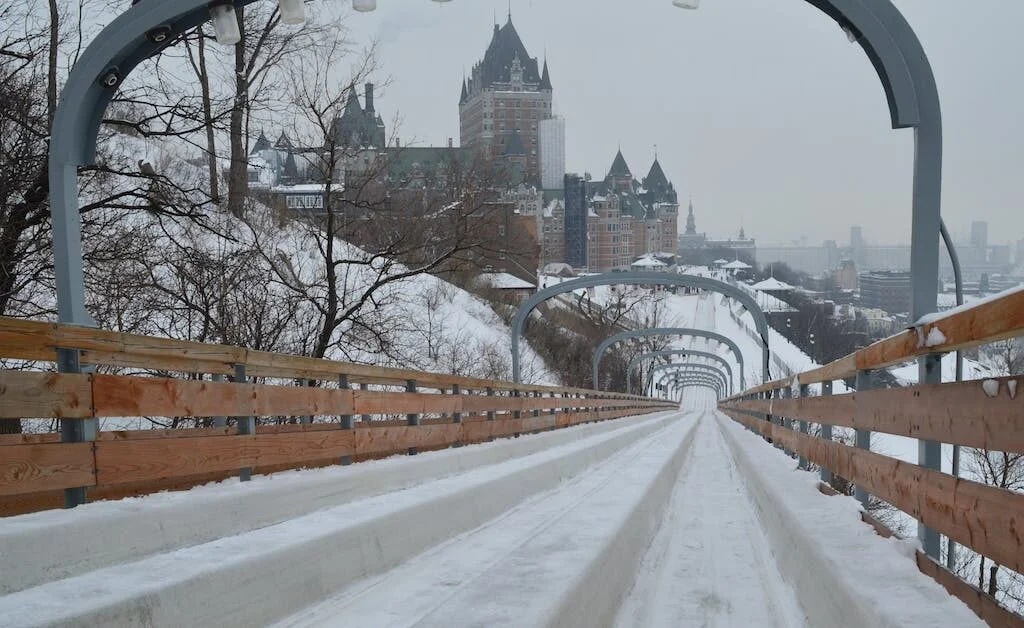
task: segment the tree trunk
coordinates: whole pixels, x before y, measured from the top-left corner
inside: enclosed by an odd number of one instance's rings
[[[229,178],[228,203],[229,211],[236,217],[242,217],[244,212],[244,203],[248,185],[248,177],[247,168],[248,164],[247,145],[244,130],[245,109],[248,103],[248,80],[246,74],[246,34],[244,22],[244,7],[237,6],[236,11],[241,37],[240,41],[235,46],[235,60],[234,71],[236,84],[234,101],[230,116],[230,129],[231,148]]]
[[[217,163],[217,155],[216,150],[209,79],[205,55],[205,37],[204,30],[201,25],[198,29],[198,59],[199,79],[201,91],[204,121],[206,129],[210,193],[211,197],[215,203],[220,203],[219,182]]]
[[[50,24],[50,38],[48,56],[47,106],[48,120],[51,126],[57,105],[57,78],[59,35],[59,17],[57,0],[49,0]]]

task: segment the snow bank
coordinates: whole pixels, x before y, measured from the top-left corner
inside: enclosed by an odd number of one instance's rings
[[[826,496],[817,491],[817,474],[793,471],[794,461],[721,413],[716,415],[738,466],[742,471],[767,536],[771,540],[780,570],[793,585],[808,616],[808,625],[819,626],[965,627],[985,625],[962,602],[952,597],[935,581],[919,572],[914,559],[917,543],[880,537],[859,519],[860,505],[852,498]]]
[[[0,614],[7,626],[70,625],[148,626],[153,625],[262,625],[316,602],[357,579],[385,571],[436,544],[495,517],[534,494],[556,487],[559,483],[676,420],[679,414],[660,413],[634,424],[528,456],[321,511],[237,535],[56,581],[0,598]],[[232,519],[234,513],[226,512],[219,515]]]

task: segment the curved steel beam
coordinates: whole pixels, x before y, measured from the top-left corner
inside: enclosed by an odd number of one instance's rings
[[[627,367],[627,388],[631,388],[632,374],[636,367],[645,360],[651,359],[659,357],[684,356],[690,355],[698,357],[703,357],[715,360],[721,364],[726,370],[729,376],[730,392],[735,389],[734,375],[732,369],[727,360],[717,354],[709,352],[687,349],[674,349],[670,350],[655,351],[639,355],[632,359]]]
[[[648,388],[655,375],[667,371],[698,371],[712,374],[720,379],[725,390],[729,389],[729,380],[725,372],[715,365],[692,362],[676,362],[655,366],[650,372],[647,379],[645,390]]]
[[[606,339],[596,348],[592,362],[593,376],[596,383],[599,364],[605,352],[613,345],[624,340],[655,336],[690,336],[701,337],[716,341],[729,347],[735,356],[740,371],[740,387],[742,391],[746,389],[744,369],[744,359],[741,350],[733,340],[719,333],[705,330],[681,327],[673,327],[671,328],[654,328],[622,332]],[[763,373],[767,377],[767,370]]]
[[[561,283],[539,291],[524,302],[519,309],[513,321],[511,335],[513,370],[513,380],[520,383],[520,366],[519,343],[529,314],[542,303],[561,294],[591,287],[614,285],[654,285],[687,287],[719,293],[732,297],[741,303],[751,312],[762,341],[764,381],[768,381],[769,350],[767,340],[769,336],[767,318],[755,299],[744,291],[723,281],[698,276],[651,272],[626,272],[624,273],[608,273],[585,277]],[[596,373],[593,381],[595,390],[599,389]]]

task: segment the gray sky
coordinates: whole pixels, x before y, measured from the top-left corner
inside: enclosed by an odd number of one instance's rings
[[[869,242],[892,243],[909,241],[913,131],[892,131],[881,85],[865,55],[828,18],[800,0],[704,0],[699,11],[680,11],[667,0],[512,0],[512,19],[532,56],[548,57],[558,110],[567,121],[567,169],[603,176],[620,144],[634,175],[646,175],[657,143],[661,162],[684,200],[693,195],[699,229],[715,237],[735,235],[742,221],[748,234],[766,243],[790,241],[804,234],[813,245],[826,238],[846,242],[850,224],[862,224]],[[966,234],[972,219],[989,220],[992,242],[1012,242],[1024,237],[1024,40],[1019,35],[1024,13],[1022,0],[895,0],[922,40],[934,68],[942,100],[946,143],[943,214],[954,235]],[[458,92],[463,72],[481,58],[490,39],[495,15],[504,24],[508,0],[455,0],[444,5],[426,0],[380,0],[376,13],[353,15],[350,23],[358,33],[375,34],[382,44],[382,69],[394,82],[378,99],[378,110],[401,117],[400,137],[426,146],[458,139]]]

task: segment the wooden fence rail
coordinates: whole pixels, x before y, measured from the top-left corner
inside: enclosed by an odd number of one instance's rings
[[[0,516],[60,505],[54,495],[64,489],[85,489],[94,497],[115,497],[189,486],[242,473],[345,463],[400,453],[412,453],[567,427],[585,422],[611,419],[675,407],[664,400],[570,388],[550,387],[378,367],[254,351],[241,348],[146,337],[64,325],[0,318],[0,358],[53,362],[58,348],[79,350],[82,363],[100,366],[105,370],[134,369],[160,374],[181,373],[184,377],[0,370],[0,419],[56,419],[62,421],[166,417],[198,425],[187,429],[122,430],[98,433],[91,442],[62,442],[60,433],[0,435]],[[213,381],[211,377],[245,372],[246,379],[238,382]],[[265,424],[252,426],[249,417],[265,417]],[[265,378],[266,383],[253,383],[253,378]]]
[[[929,528],[1007,568],[1024,573],[1024,494],[958,477],[869,451],[871,431],[998,452],[1024,454],[1024,377],[1004,377],[901,388],[864,390],[849,394],[812,396],[808,385],[852,378],[863,372],[887,367],[931,354],[941,354],[1024,335],[1024,290],[1015,290],[967,308],[929,317],[911,328],[822,367],[754,387],[719,402],[721,411],[804,461],[808,460],[905,512]],[[952,574],[919,559],[919,569],[938,580],[986,620],[999,625],[1024,626],[1024,619],[1000,609],[995,600],[965,582],[951,583]],[[857,448],[829,440],[832,426],[851,427],[859,432]],[[809,423],[821,424],[824,439],[809,435]],[[800,430],[794,429],[792,421],[800,421]]]

